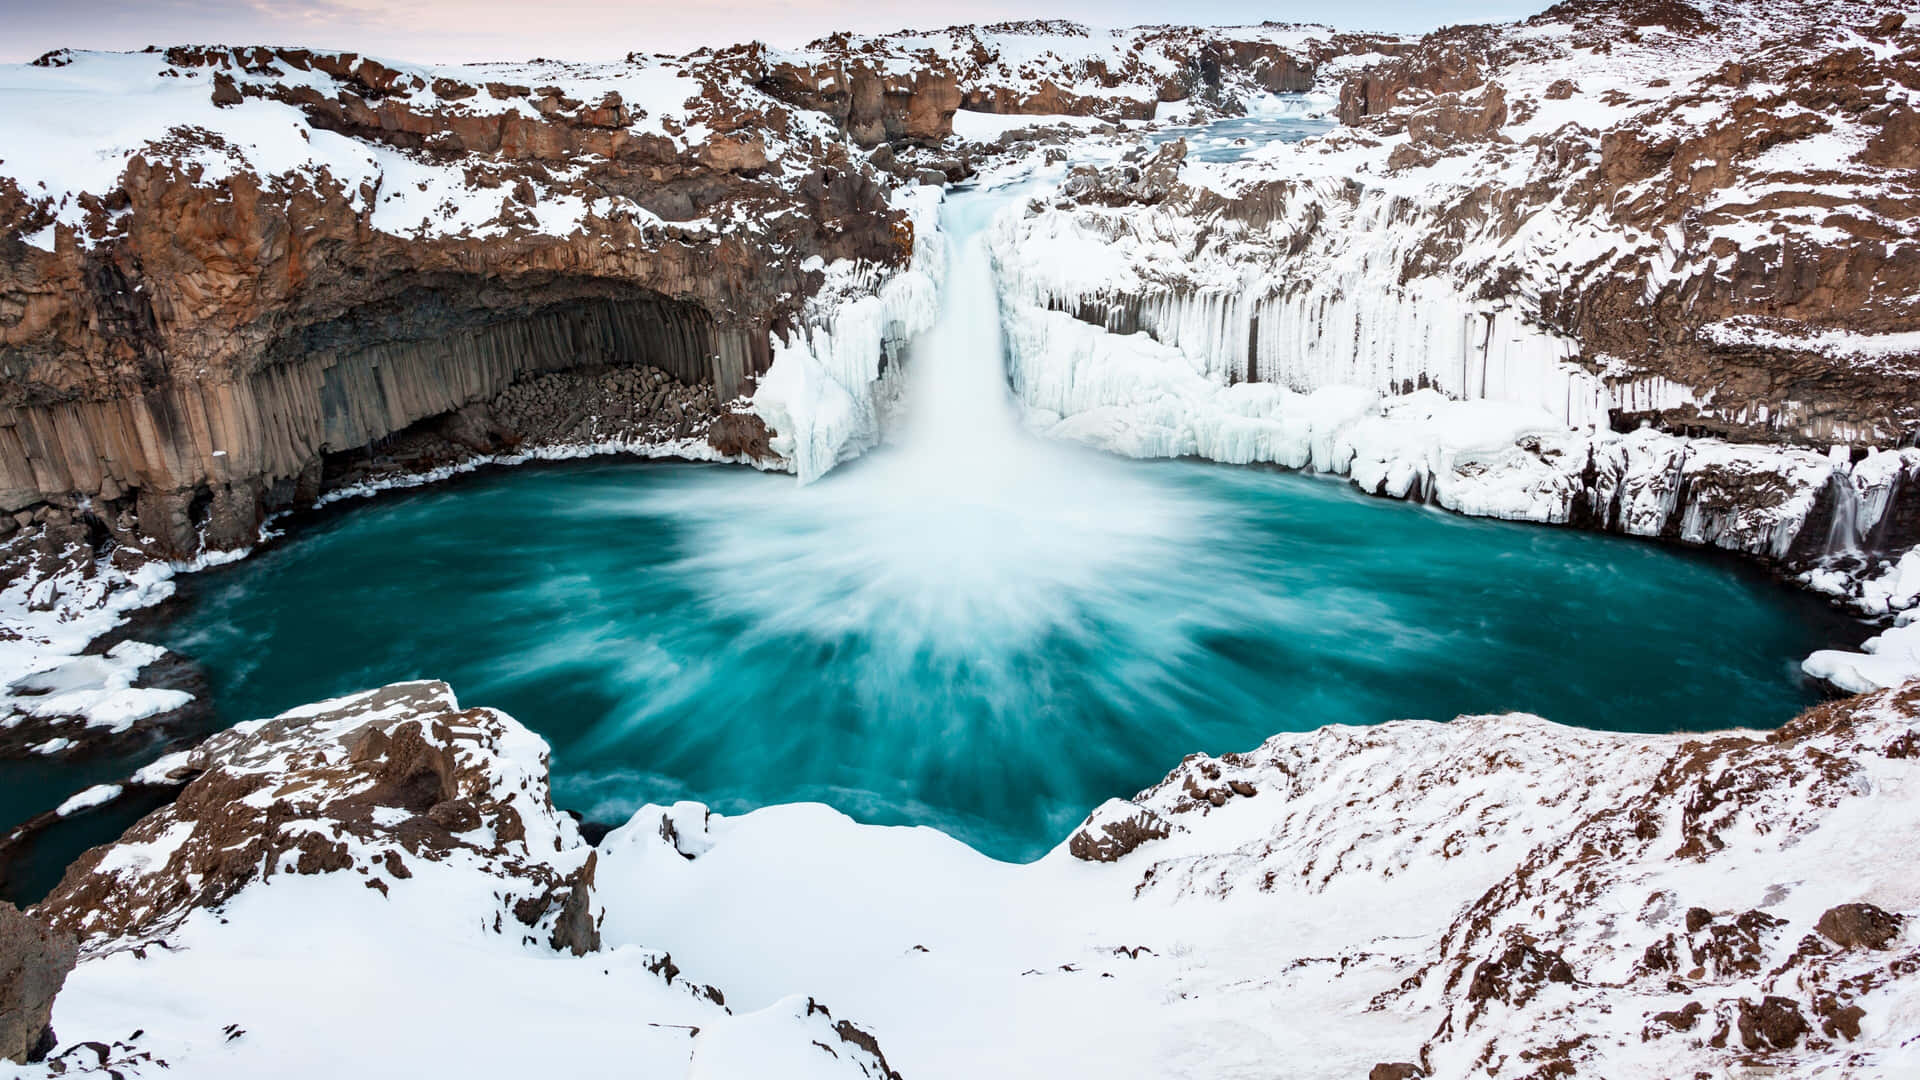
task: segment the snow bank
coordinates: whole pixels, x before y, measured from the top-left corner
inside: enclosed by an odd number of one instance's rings
[[[92,858],[84,857],[40,910],[85,940],[82,961],[55,1002],[56,1063],[26,1075],[59,1073],[81,1060],[131,1077],[168,1069],[199,1077],[390,1075],[601,1075],[610,1060],[639,1075],[739,1080],[777,1076],[885,1080],[886,1060],[868,1035],[806,997],[730,1010],[721,991],[688,979],[666,952],[631,944],[597,952],[592,850],[548,798],[547,744],[518,723],[490,709],[462,709],[443,683],[406,683],[316,704],[228,729],[189,753],[198,785]],[[97,788],[69,801],[74,806],[100,800]]]
[[[960,109],[953,116],[953,132],[956,138],[972,142],[993,143],[1008,132],[1033,128],[1064,127],[1085,131],[1100,127],[1104,122],[1098,117],[1063,114],[997,114]]]

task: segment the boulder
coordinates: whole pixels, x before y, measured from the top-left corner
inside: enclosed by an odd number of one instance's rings
[[[1815,928],[1823,936],[1844,948],[1885,949],[1899,933],[1903,921],[1902,917],[1885,911],[1870,903],[1850,903],[1836,906],[1825,912],[1818,921]]]

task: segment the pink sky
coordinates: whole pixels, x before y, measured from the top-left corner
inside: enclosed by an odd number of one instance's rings
[[[871,32],[1028,18],[1071,18],[1101,27],[1164,22],[1241,23],[1268,19],[1327,22],[1353,29],[1425,30],[1444,23],[1503,20],[1530,14],[1551,0],[1347,0],[1343,2],[1193,0],[1173,5],[1165,0],[948,0],[902,5],[850,0],[678,0],[259,0],[0,0],[0,62],[27,60],[56,47],[123,49],[174,43],[293,44],[338,48],[424,62],[549,57],[610,60],[631,52],[682,52],[698,46],[756,39],[794,46],[837,29]]]

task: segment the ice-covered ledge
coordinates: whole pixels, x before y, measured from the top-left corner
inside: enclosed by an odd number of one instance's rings
[[[1148,792],[1101,807],[1055,852],[1025,867],[994,862],[932,829],[863,826],[819,805],[777,806],[729,819],[692,803],[646,808],[592,849],[546,798],[545,744],[497,711],[460,708],[443,686],[417,682],[310,707],[229,732],[173,762],[194,784],[116,844],[84,857],[41,915],[88,934],[88,950],[55,1004],[56,1055],[95,1040],[123,1075],[157,1074],[156,1058],[199,1076],[443,1070],[484,1077],[633,1063],[660,1077],[1220,1076],[1284,1059],[1302,1075],[1346,1077],[1405,1062],[1436,1078],[1477,1075],[1489,1060],[1627,1080],[1762,1065],[1795,1075],[1898,1076],[1920,1061],[1904,1035],[1920,1008],[1919,889],[1903,858],[1920,836],[1920,683],[1819,707],[1774,733],[1650,736],[1584,731],[1514,714],[1277,735],[1249,753],[1191,756]],[[364,1026],[369,1005],[408,1022]]]

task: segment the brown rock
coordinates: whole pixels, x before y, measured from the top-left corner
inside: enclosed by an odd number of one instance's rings
[[[1427,1075],[1424,1069],[1413,1063],[1401,1062],[1397,1063],[1378,1063],[1369,1070],[1368,1080],[1416,1080]]]
[[[451,833],[463,833],[481,827],[482,819],[478,811],[469,801],[462,799],[449,799],[433,806],[428,812],[428,816],[433,822]]]
[[[1820,934],[1844,948],[1885,949],[1899,933],[1903,922],[1903,917],[1885,911],[1870,903],[1851,903],[1835,906],[1824,913],[1814,927]]]
[[[1069,838],[1069,851],[1072,856],[1085,861],[1112,862],[1124,856],[1145,843],[1170,836],[1172,830],[1169,824],[1152,811],[1138,806],[1134,812],[1109,820],[1101,820],[1096,827],[1095,820],[1101,816],[1099,809]]]
[[[582,867],[566,880],[566,889],[550,940],[551,947],[558,951],[567,951],[578,957],[600,950],[601,944],[600,932],[592,910],[591,894],[597,865],[597,853],[590,853]]]
[[[1912,170],[1920,168],[1920,112],[1903,103],[1890,109],[1878,132],[1870,138],[1862,154],[1862,161],[1887,168]]]
[[[1757,1006],[1743,998],[1738,1004],[1739,1012],[1737,1024],[1743,1045],[1749,1050],[1759,1052],[1789,1048],[1811,1030],[1796,1002],[1788,998],[1768,995]]]
[[[1407,118],[1407,128],[1410,138],[1417,143],[1442,146],[1464,139],[1476,139],[1491,135],[1507,122],[1507,111],[1504,90],[1494,83],[1469,99],[1458,95],[1445,95],[1409,114]]]
[[[708,429],[708,442],[719,454],[743,456],[758,460],[769,460],[775,457],[769,444],[772,434],[760,417],[751,413],[727,411],[717,417]]]
[[[311,874],[380,870],[389,890],[414,877],[410,862],[442,860],[457,850],[491,868],[504,887],[498,897],[523,897],[529,927],[551,912],[564,915],[568,895],[586,906],[591,879],[572,864],[550,862],[559,849],[528,851],[525,822],[489,770],[507,734],[504,720],[487,710],[462,710],[443,683],[401,683],[342,699],[327,709],[283,715],[247,729],[221,731],[188,753],[198,774],[172,802],[141,819],[117,842],[83,853],[33,913],[58,929],[81,937],[87,948],[106,947],[114,940],[165,932],[196,909],[220,905],[249,885],[280,872]],[[119,844],[150,843],[169,836],[165,861],[115,868],[107,859]],[[563,940],[586,940],[577,922]],[[491,833],[474,831],[484,821],[495,825]],[[534,798],[550,808],[544,788]]]
[[[714,136],[699,150],[698,161],[711,168],[731,173],[753,174],[767,168],[768,160],[764,139],[757,133],[737,136]]]
[[[23,1064],[43,1059],[55,1042],[49,1024],[54,999],[77,961],[76,943],[72,937],[55,930],[7,903],[0,902],[0,1059]]]
[[[427,741],[419,721],[409,721],[395,729],[376,773],[377,785],[368,796],[377,804],[424,813],[458,795],[452,778],[456,768],[446,747]]]
[[[221,107],[229,107],[241,104],[244,98],[233,78],[225,72],[215,73],[212,94],[212,104]]]
[[[1666,1011],[1655,1014],[1652,1018],[1653,1022],[1662,1023],[1677,1031],[1691,1031],[1706,1010],[1698,1001],[1687,1003],[1682,1009],[1674,1011]]]

